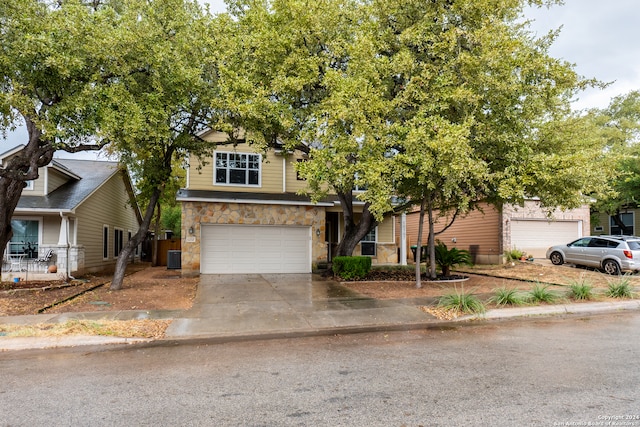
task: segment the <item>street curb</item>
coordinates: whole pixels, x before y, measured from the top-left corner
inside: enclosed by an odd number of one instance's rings
[[[243,334],[209,335],[205,334],[180,338],[173,337],[157,339],[139,338],[128,338],[97,336],[31,337],[0,337],[0,352],[31,349],[36,350],[117,344],[129,346],[160,347],[183,345],[210,345],[239,342],[330,336],[377,332],[398,332],[420,330],[436,330],[485,325],[492,321],[508,321],[531,320],[561,315],[571,317],[587,315],[609,314],[634,310],[640,310],[640,300],[629,300],[618,302],[603,302],[508,308],[490,310],[481,315],[469,315],[450,320],[434,320],[397,324],[381,324],[313,329],[303,329],[292,331],[269,331]],[[105,346],[100,350],[107,350],[111,347]],[[123,347],[114,345],[113,349]]]

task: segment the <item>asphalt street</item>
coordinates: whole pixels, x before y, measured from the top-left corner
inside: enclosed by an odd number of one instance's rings
[[[0,353],[0,426],[96,426],[131,425],[250,426],[314,425],[349,426],[489,425],[496,426],[531,425],[640,425],[640,314],[634,311],[616,314],[474,323],[435,329],[197,345],[172,345],[157,343],[117,347],[93,346]]]

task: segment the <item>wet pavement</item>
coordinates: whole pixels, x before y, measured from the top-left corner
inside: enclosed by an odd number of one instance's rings
[[[180,342],[191,340],[227,341],[365,332],[383,330],[387,331],[439,327],[475,319],[489,320],[547,315],[587,314],[625,310],[640,310],[640,300],[625,300],[618,302],[602,302],[508,308],[487,311],[484,315],[461,317],[452,321],[441,320],[421,310],[419,306],[435,304],[436,300],[429,298],[417,298],[397,300],[379,300],[365,297],[320,276],[307,274],[255,274],[251,275],[202,275],[193,306],[189,310],[125,311],[52,314],[6,317],[0,318],[0,324],[27,324],[63,322],[71,319],[114,320],[149,319],[174,319],[165,334],[165,340]],[[0,350],[82,345],[82,339],[77,337],[23,338],[0,337]],[[102,343],[132,343],[146,340],[105,337],[98,339],[87,336],[87,344]]]
[[[166,339],[211,336],[242,336],[246,337],[268,334],[316,333],[336,329],[400,325],[435,320],[433,316],[421,311],[417,306],[363,297],[356,294],[330,280],[323,280],[319,276],[304,274],[265,274],[261,275],[202,275],[193,307],[174,320],[166,332]]]

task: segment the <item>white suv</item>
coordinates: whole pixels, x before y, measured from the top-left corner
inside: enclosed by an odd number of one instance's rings
[[[566,262],[578,265],[600,268],[609,274],[619,274],[623,271],[640,271],[640,237],[630,236],[602,236],[584,237],[567,244],[550,247],[547,251],[546,257],[555,265],[560,265]]]

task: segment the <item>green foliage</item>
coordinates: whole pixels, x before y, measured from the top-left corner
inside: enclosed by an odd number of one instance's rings
[[[589,116],[596,124],[599,135],[606,141],[607,149],[606,159],[613,174],[608,175],[611,192],[599,196],[593,208],[597,211],[613,215],[619,214],[620,210],[629,207],[635,207],[640,205],[640,194],[638,190],[640,186],[640,147],[638,143],[640,139],[640,91],[636,90],[613,99],[606,109],[590,111]]]
[[[529,300],[534,303],[553,303],[558,299],[558,295],[552,291],[548,289],[548,285],[536,284],[532,290],[528,294]]]
[[[488,2],[481,0],[458,2],[426,2],[419,0],[395,0],[366,2],[335,0],[319,2],[234,0],[230,6],[228,53],[220,67],[222,95],[213,103],[231,119],[219,125],[230,133],[247,128],[249,141],[264,149],[281,142],[289,150],[299,149],[308,153],[308,160],[295,166],[308,185],[305,191],[315,201],[331,191],[340,196],[345,215],[351,217],[354,187],[365,188],[355,195],[379,222],[391,208],[391,193],[413,205],[428,199],[431,212],[470,211],[479,201],[520,203],[529,195],[539,196],[543,206],[575,207],[584,203],[583,194],[592,193],[604,182],[602,146],[589,120],[568,114],[573,93],[595,82],[582,80],[570,65],[548,55],[553,35],[536,40],[520,18],[526,1]]]
[[[440,268],[444,276],[449,276],[451,268],[456,265],[464,264],[465,265],[472,265],[472,260],[470,252],[466,250],[462,250],[454,247],[449,250],[445,243],[438,241],[438,242],[435,248],[435,255],[436,263]]]
[[[483,303],[471,292],[465,293],[463,288],[460,292],[456,288],[456,292],[451,294],[445,295],[439,299],[438,306],[446,309],[459,311],[460,312],[472,314],[479,313],[484,313],[486,309]]]
[[[172,230],[174,237],[180,237],[181,233],[181,214],[182,214],[180,205],[174,205],[176,206],[167,207],[163,208],[161,216],[161,223],[163,230]]]
[[[625,276],[621,276],[618,280],[610,282],[606,293],[607,296],[613,298],[633,298],[633,288],[631,285],[630,279]]]
[[[346,280],[360,279],[365,277],[371,269],[372,261],[370,257],[358,256],[348,256],[344,257],[334,257],[332,261],[332,269],[334,274]]]
[[[498,306],[517,305],[522,305],[526,303],[526,299],[518,290],[514,289],[510,289],[503,287],[495,290],[493,296],[489,300],[489,302],[494,303]]]
[[[513,248],[513,249],[505,251],[505,256],[508,261],[516,260],[520,260],[523,255],[524,257],[525,253],[525,252],[515,248]]]
[[[593,297],[593,286],[589,283],[583,280],[579,281],[573,281],[569,286],[568,297],[577,300],[591,300]]]

